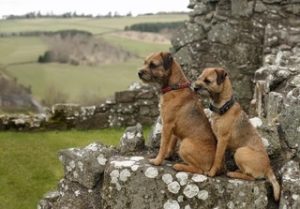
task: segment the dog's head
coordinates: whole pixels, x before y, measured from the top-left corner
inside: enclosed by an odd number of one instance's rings
[[[171,75],[172,65],[174,61],[173,57],[172,57],[171,53],[167,52],[161,52],[159,53],[154,53],[147,57],[144,62],[144,66],[139,70],[138,75],[141,80],[147,83],[153,82],[156,83],[162,84],[169,79],[170,75]]]
[[[202,95],[208,96],[207,93],[209,93],[209,95],[221,93],[223,91],[224,83],[227,77],[227,72],[222,68],[205,68],[202,73],[197,79],[194,85],[194,90]]]

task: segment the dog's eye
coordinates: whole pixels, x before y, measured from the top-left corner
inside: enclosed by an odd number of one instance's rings
[[[157,66],[157,65],[151,62],[149,66],[151,69],[158,67]]]
[[[212,82],[210,80],[206,79],[203,81],[207,84],[210,84]]]

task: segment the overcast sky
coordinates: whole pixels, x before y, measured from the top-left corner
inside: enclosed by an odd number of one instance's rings
[[[23,14],[34,11],[36,12],[39,11],[43,14],[47,13],[52,12],[56,14],[60,14],[66,12],[73,12],[97,15],[98,14],[107,14],[110,10],[113,14],[116,11],[123,15],[132,12],[133,15],[145,13],[155,13],[161,11],[188,11],[187,6],[190,0],[0,0],[0,16],[11,14],[17,14],[15,15]]]

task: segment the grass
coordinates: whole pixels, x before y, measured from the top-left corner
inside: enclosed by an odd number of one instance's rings
[[[141,65],[142,61],[136,60],[131,60],[130,62],[96,66],[76,66],[65,64],[54,63],[48,64],[42,64],[36,63],[10,66],[6,71],[12,76],[17,77],[19,82],[27,86],[31,86],[32,92],[38,100],[42,100],[47,95],[47,91],[54,88],[69,96],[68,101],[71,102],[80,102],[83,96],[90,95],[99,98],[105,98],[112,95],[116,91],[127,89],[131,83],[138,80],[137,75],[137,66]]]
[[[104,130],[82,131],[67,131],[57,132],[53,131],[28,133],[4,132],[0,132],[0,200],[0,209],[29,209],[36,208],[37,203],[42,196],[50,190],[56,189],[57,181],[63,177],[63,169],[57,155],[58,151],[65,148],[76,147],[83,147],[93,142],[98,141],[107,144],[117,145],[123,133],[124,129],[102,129]],[[144,132],[144,136],[148,136],[150,128],[146,127]]]
[[[125,26],[138,23],[145,22],[167,22],[180,21],[188,19],[188,15],[174,14],[176,15],[161,15],[143,16],[131,17],[109,18],[96,19],[88,18],[72,18],[68,19],[46,18],[35,19],[5,20],[0,20],[0,33],[16,32],[27,31],[51,31],[71,29],[75,29],[88,31],[94,34],[104,33],[113,31],[118,30],[123,30]]]
[[[150,53],[158,51],[168,51],[171,46],[170,44],[160,44],[147,42],[143,41],[135,40],[128,38],[120,37],[116,35],[103,35],[102,38],[103,38],[110,43],[115,44],[113,45],[121,47],[133,53],[138,55],[143,58],[150,54]]]
[[[17,63],[28,62],[37,61],[38,55],[40,55],[44,53],[47,48],[47,46],[42,39],[43,38],[35,37],[6,37],[4,38],[0,38],[0,63],[4,65],[8,65],[13,63]]]

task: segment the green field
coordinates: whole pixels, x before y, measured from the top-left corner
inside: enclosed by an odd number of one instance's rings
[[[6,73],[17,78],[18,82],[31,87],[33,96],[39,101],[43,101],[53,91],[60,91],[65,97],[66,102],[83,103],[88,100],[87,97],[94,98],[93,102],[102,100],[113,95],[114,92],[127,89],[130,84],[139,80],[136,75],[137,69],[142,65],[144,57],[153,52],[169,50],[171,44],[166,44],[156,43],[122,37],[112,31],[123,30],[126,25],[144,22],[167,22],[178,21],[187,19],[187,15],[154,15],[150,16],[127,17],[95,19],[87,18],[53,19],[48,18],[40,19],[4,20],[0,20],[0,33],[32,31],[53,31],[71,29],[85,30],[94,33],[96,38],[101,38],[114,45],[136,54],[139,58],[133,58],[125,62],[93,66],[82,65],[78,66],[67,64],[52,63],[42,64],[37,63],[38,56],[44,53],[48,47],[46,42],[43,37],[19,37],[19,36],[0,38],[0,66],[4,66]]]
[[[0,207],[2,209],[29,209],[36,208],[38,200],[47,192],[56,188],[57,182],[63,177],[63,169],[57,155],[58,151],[65,148],[76,147],[82,147],[86,146],[90,143],[98,141],[107,144],[117,145],[123,133],[124,129],[106,129],[98,131],[85,131],[47,132],[27,133],[5,132],[0,132]],[[148,135],[150,129],[146,127],[144,136]]]
[[[108,18],[95,19],[89,18],[71,18],[67,19],[63,18],[44,18],[36,19],[4,20],[0,20],[0,33],[18,32],[25,31],[53,31],[71,29],[75,29],[88,31],[95,34],[103,33],[118,30],[123,30],[125,26],[126,26],[138,23],[155,22],[173,22],[185,20],[189,17],[187,15],[175,14],[169,14],[167,15],[158,15],[144,16],[130,17]]]

